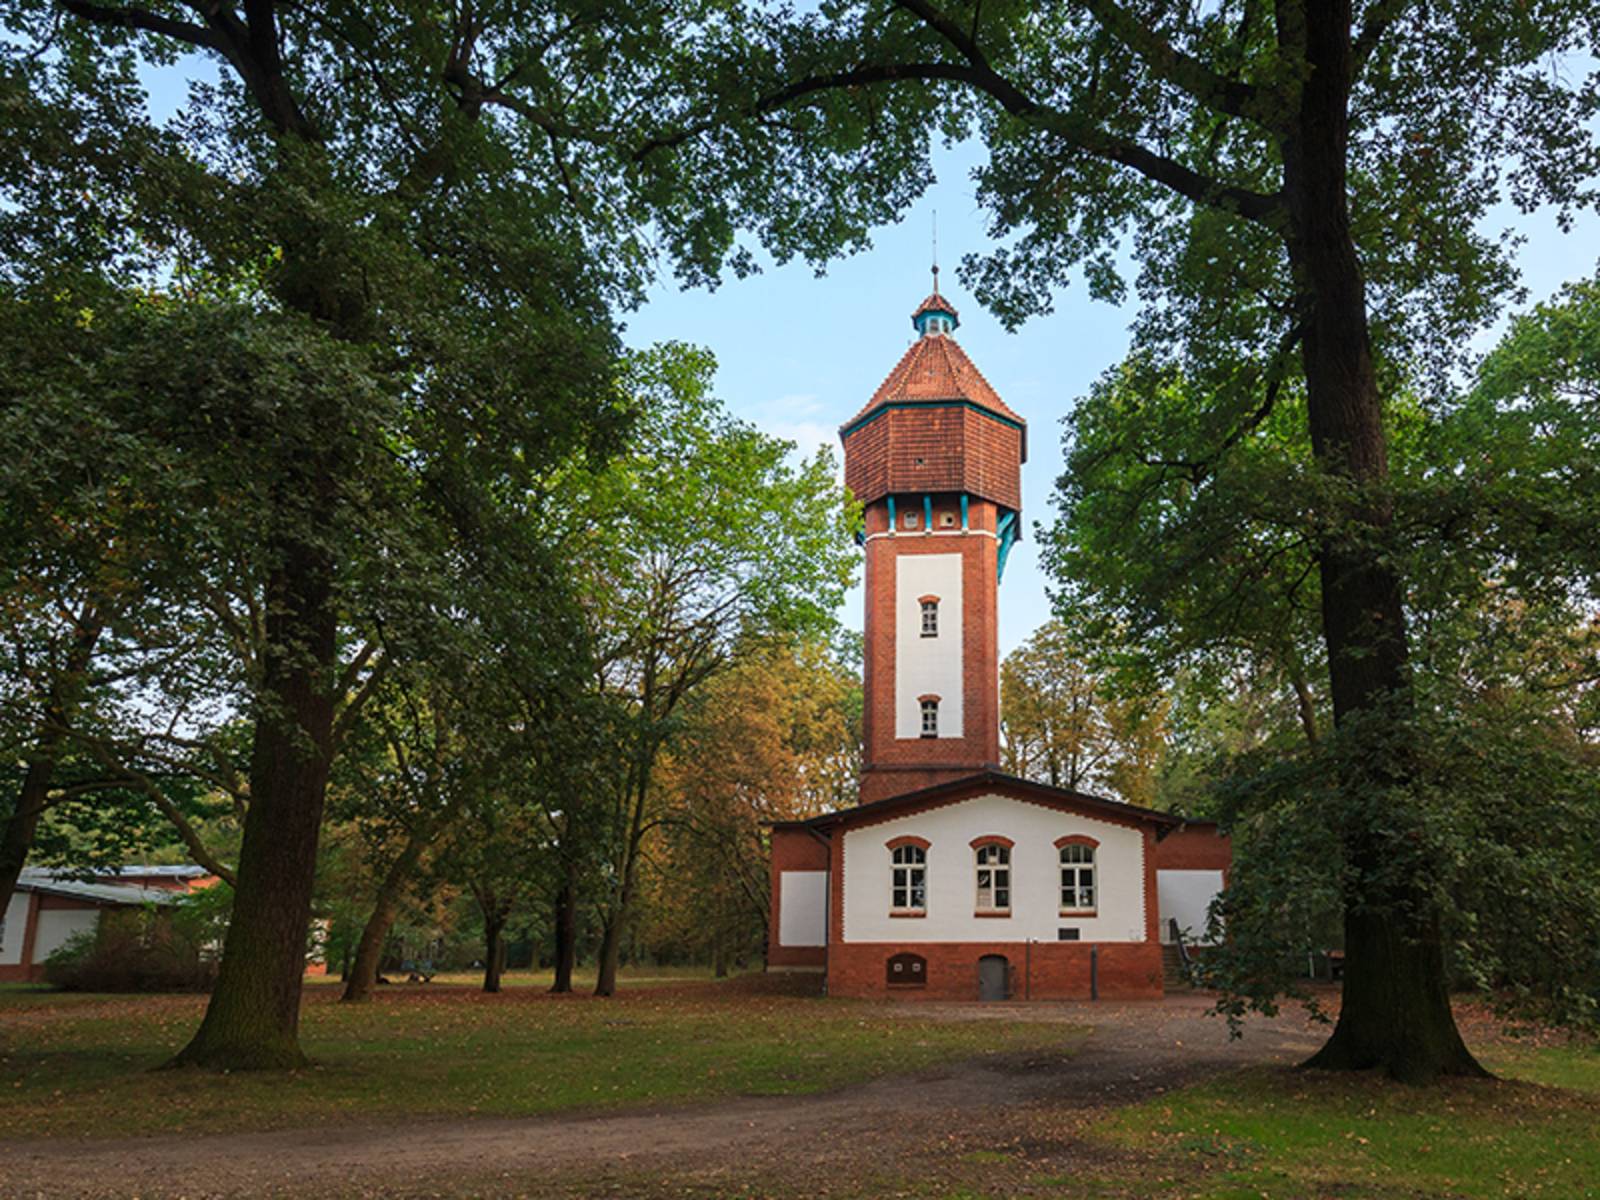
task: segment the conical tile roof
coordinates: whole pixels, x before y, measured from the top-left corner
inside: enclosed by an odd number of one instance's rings
[[[1026,422],[1007,406],[954,339],[948,335],[930,335],[919,338],[906,352],[861,411],[842,428],[847,430],[883,407],[896,403],[940,401],[968,401],[1024,428]]]

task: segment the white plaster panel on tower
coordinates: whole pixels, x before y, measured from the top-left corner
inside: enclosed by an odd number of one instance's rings
[[[942,739],[963,737],[963,555],[953,554],[901,554],[896,557],[895,643],[895,738],[908,739],[921,737],[921,696],[939,696],[939,735]],[[938,597],[938,636],[923,637],[921,597]]]
[[[1060,927],[1077,928],[1081,941],[1138,942],[1146,941],[1144,838],[1139,829],[998,795],[987,795],[882,822],[847,833],[843,839],[843,897],[845,942],[948,942],[1057,941]],[[1055,840],[1072,835],[1086,835],[1096,840],[1096,911],[1094,917],[1060,915],[1060,853]],[[1011,916],[976,917],[976,865],[972,839],[997,835],[1011,840]],[[908,835],[926,839],[926,916],[913,918],[891,917],[891,839]]]
[[[782,871],[780,875],[779,928],[778,945],[788,947],[816,947],[826,945],[826,893],[827,873],[823,871]]]

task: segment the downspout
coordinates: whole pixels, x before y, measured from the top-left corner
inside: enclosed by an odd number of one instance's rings
[[[831,958],[832,926],[831,914],[833,885],[833,842],[831,837],[825,837],[807,824],[806,832],[824,846],[827,854],[827,869],[825,878],[824,903],[824,997],[829,994],[829,987]]]

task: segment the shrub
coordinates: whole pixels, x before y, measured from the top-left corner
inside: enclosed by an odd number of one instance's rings
[[[216,959],[192,925],[170,909],[149,906],[140,909],[108,910],[102,913],[94,930],[76,934],[46,959],[45,975],[48,982],[64,990],[110,992],[207,991],[215,981]]]

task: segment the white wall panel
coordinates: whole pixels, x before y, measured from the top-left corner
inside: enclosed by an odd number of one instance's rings
[[[20,965],[22,948],[26,932],[26,920],[30,893],[13,892],[5,909],[3,931],[0,935],[0,965]]]
[[[33,950],[33,963],[43,963],[51,953],[62,945],[75,933],[94,929],[99,916],[99,909],[41,909],[38,915],[37,933]]]
[[[1159,870],[1157,876],[1161,941],[1171,941],[1169,921],[1176,919],[1187,939],[1198,941],[1204,938],[1207,925],[1208,908],[1213,898],[1224,889],[1223,871],[1217,870],[1192,870]]]
[[[814,947],[826,944],[826,905],[827,873],[823,871],[782,871],[780,875],[779,924],[778,945],[789,947]]]
[[[1082,941],[1145,941],[1144,847],[1141,830],[998,795],[987,795],[848,832],[843,839],[844,895],[844,939],[856,942],[965,941],[1056,941],[1061,926],[1078,927]],[[928,915],[920,918],[890,917],[890,839],[910,834],[928,839]],[[1076,833],[1097,839],[1097,914],[1093,917],[1060,916],[1058,838]],[[975,917],[975,863],[970,841],[986,834],[1012,839],[1012,915],[1004,918]]]
[[[940,696],[939,729],[940,737],[963,737],[963,633],[962,554],[907,554],[896,557],[896,621],[895,705],[897,738],[920,738],[921,732],[920,696]],[[922,637],[920,598],[928,594],[939,598],[939,629],[937,637]]]

